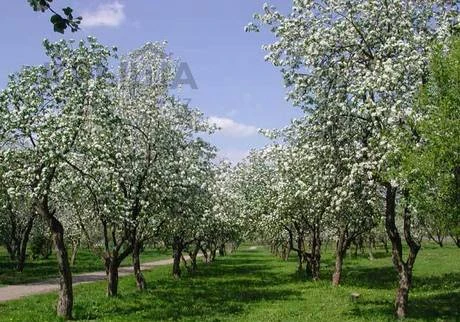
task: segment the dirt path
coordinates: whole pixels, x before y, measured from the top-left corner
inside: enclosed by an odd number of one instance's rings
[[[18,299],[27,296],[57,291],[59,290],[58,279],[54,278],[39,282],[19,285],[13,285],[0,287],[0,302]],[[96,281],[105,280],[106,276],[105,271],[100,271],[98,272],[86,273],[75,275],[73,277],[73,285],[95,282]],[[141,270],[148,270],[158,266],[168,265],[173,263],[173,259],[166,259],[146,263],[141,265]],[[122,267],[118,269],[120,277],[133,274],[133,270],[132,267]],[[184,256],[188,261],[189,257]]]

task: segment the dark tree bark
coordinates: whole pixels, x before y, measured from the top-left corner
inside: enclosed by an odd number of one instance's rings
[[[222,243],[219,247],[219,256],[226,256],[226,252],[225,243]]]
[[[180,262],[182,257],[183,246],[183,242],[182,241],[179,237],[175,237],[174,239],[173,246],[173,267],[172,274],[175,279],[179,279],[181,276]]]
[[[124,259],[128,257],[133,251],[132,245],[130,243],[127,248],[120,253],[119,252],[123,245],[125,244],[124,241],[117,241],[113,236],[114,244],[117,245],[113,251],[109,252],[106,251],[104,257],[108,285],[107,286],[107,297],[113,297],[118,295],[118,271],[120,266]]]
[[[5,246],[10,257],[10,261],[15,261],[19,258],[20,243],[20,239],[18,236],[18,229],[15,216],[13,212],[11,204],[7,201],[7,210],[9,213],[9,218],[10,226],[8,232],[10,232],[4,235],[6,236],[2,236],[2,241]]]
[[[16,252],[16,251],[13,247],[12,248],[10,244],[5,244],[5,246],[9,255],[11,261],[15,261],[17,257]]]
[[[398,318],[405,318],[407,314],[409,294],[412,282],[412,273],[417,254],[420,248],[420,244],[415,240],[411,234],[411,215],[407,206],[405,207],[403,215],[403,224],[404,236],[409,249],[408,259],[404,262],[403,255],[402,242],[400,234],[396,226],[396,200],[397,188],[391,186],[388,182],[385,186],[386,188],[386,201],[385,222],[387,233],[392,244],[392,255],[393,263],[399,277],[399,285],[396,296],[395,303],[395,313]],[[406,199],[408,199],[408,193],[404,192]]]
[[[296,248],[298,259],[298,272],[302,272],[303,270],[303,260],[304,258],[303,253],[304,255],[303,244],[304,243],[303,236],[300,234],[298,234],[297,241],[297,248]]]
[[[349,238],[348,229],[345,227],[340,230],[336,246],[336,253],[335,270],[332,277],[332,286],[336,286],[340,285],[342,273],[343,264],[343,260],[349,247],[351,242],[351,238]]]
[[[210,246],[210,258],[209,256],[210,262],[214,262],[216,257],[217,249],[217,247],[211,243]]]
[[[107,297],[114,297],[118,295],[118,271],[120,266],[124,259],[128,257],[133,251],[132,245],[130,245],[120,253],[118,252],[124,243],[123,241],[119,241],[118,246],[117,244],[116,249],[111,252],[106,252],[104,256],[105,267],[106,271],[108,285],[107,286]],[[115,240],[115,238],[112,239]]]
[[[288,261],[290,254],[291,250],[289,241],[282,244],[282,258],[284,261]]]
[[[460,236],[456,236],[452,234],[451,237],[457,246],[458,247],[460,248]]]
[[[321,242],[320,231],[319,220],[317,220],[311,232],[311,252],[310,256],[308,256],[312,279],[315,280],[320,280],[320,273],[321,251]]]
[[[23,272],[25,264],[27,247],[30,235],[33,225],[35,219],[35,215],[31,215],[31,216],[27,222],[25,228],[24,232],[22,234],[19,246],[17,267],[17,271],[19,272]]]
[[[57,307],[57,315],[65,319],[72,319],[73,299],[72,277],[67,250],[65,245],[64,232],[63,226],[55,216],[54,211],[49,210],[48,198],[46,195],[37,205],[37,211],[47,223],[50,229],[55,247],[59,271],[60,275],[59,282],[60,287],[59,296]]]
[[[209,256],[206,248],[202,245],[200,245],[200,249],[204,257],[206,265],[207,264],[209,263]]]
[[[132,255],[133,265],[133,269],[136,280],[136,285],[137,289],[141,291],[146,289],[147,285],[144,277],[141,270],[140,259],[140,250],[142,249],[142,245],[136,240],[134,240],[133,245],[133,251]]]
[[[191,252],[189,252],[189,256],[191,260],[191,272],[194,273],[197,269],[197,256],[200,249],[200,242],[197,242],[195,246]]]
[[[116,258],[112,257],[107,257],[105,263],[107,279],[108,284],[107,285],[107,296],[112,297],[117,296],[118,294],[118,272],[119,264]]]
[[[298,226],[299,225],[294,225],[295,228],[297,233],[296,246],[294,246],[294,238],[292,229],[289,226],[285,225],[284,229],[288,232],[289,240],[289,249],[290,249],[294,250],[297,254],[298,262],[298,266],[297,271],[302,273],[303,269],[303,262],[306,261],[309,263],[309,258],[307,258],[304,249],[304,237],[303,233]]]

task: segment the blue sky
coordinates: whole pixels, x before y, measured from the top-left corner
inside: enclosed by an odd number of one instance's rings
[[[66,32],[65,36],[53,32],[48,13],[33,13],[26,0],[16,0],[3,3],[0,22],[0,33],[2,41],[0,68],[0,88],[4,87],[8,74],[17,71],[23,65],[43,64],[46,60],[41,45],[43,38],[54,40],[64,38],[80,39],[90,35],[95,36],[103,44],[118,47],[123,54],[148,42],[167,40],[170,52],[188,64],[198,87],[194,90],[185,85],[180,96],[191,99],[191,106],[198,107],[224,129],[210,139],[221,150],[220,155],[234,161],[241,159],[251,148],[263,146],[267,141],[257,132],[256,128],[273,128],[285,126],[290,119],[301,114],[284,99],[286,93],[280,72],[264,60],[265,52],[261,49],[262,45],[272,41],[273,37],[269,32],[245,33],[244,26],[251,21],[253,13],[261,12],[264,0],[199,0],[195,1],[177,0],[138,0],[134,1],[112,0],[85,0],[75,1],[55,0],[53,6],[58,9],[71,5],[77,14],[84,17],[82,31],[75,33]],[[275,0],[270,2],[284,12],[289,10],[291,1]]]

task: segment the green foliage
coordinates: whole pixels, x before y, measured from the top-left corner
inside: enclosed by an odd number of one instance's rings
[[[53,14],[50,19],[50,20],[53,25],[55,32],[64,33],[68,27],[73,32],[79,31],[79,24],[81,23],[82,17],[73,17],[73,8],[67,7],[62,9],[62,14],[56,12],[51,6],[52,0],[28,0],[29,3],[33,10],[43,12],[50,10]]]
[[[460,103],[460,38],[454,38],[448,48],[436,47],[430,67],[430,77],[422,89],[416,114],[425,116],[412,123],[415,144],[403,148],[405,155],[403,161],[404,174],[408,182],[414,204],[420,216],[423,225],[428,229],[430,234],[435,230],[458,236],[460,232]]]
[[[40,235],[36,235],[32,236],[30,243],[30,251],[31,249],[32,258],[35,260],[39,258],[48,259],[52,252],[52,242],[51,237],[43,234],[38,234]]]
[[[75,291],[75,320],[111,321],[265,321],[393,321],[392,307],[396,274],[392,266],[390,257],[382,250],[375,253],[376,260],[369,261],[365,256],[347,259],[344,283],[340,288],[333,288],[328,280],[306,283],[303,278],[295,274],[296,263],[294,256],[287,262],[279,260],[260,247],[256,250],[242,250],[235,254],[219,258],[211,265],[201,264],[193,277],[185,273],[182,280],[171,280],[169,266],[159,267],[145,273],[147,279],[154,281],[149,289],[140,294],[135,288],[133,276],[120,279],[121,294],[118,298],[107,299],[105,295],[105,282],[76,286]],[[414,272],[412,306],[406,321],[454,321],[459,318],[460,284],[460,268],[457,261],[458,249],[449,245],[443,249],[427,244],[421,253],[417,267]],[[54,294],[29,297],[22,300],[1,304],[2,319],[6,321],[60,321],[54,315]],[[323,275],[331,274],[333,254],[331,249],[322,255],[328,266],[323,268]],[[353,291],[362,294],[358,302],[351,302],[350,295]]]

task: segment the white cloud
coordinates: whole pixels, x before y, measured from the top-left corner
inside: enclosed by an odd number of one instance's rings
[[[83,19],[81,23],[82,27],[114,27],[118,26],[125,20],[124,5],[117,1],[112,3],[100,4],[95,11],[87,11],[82,13]]]
[[[239,123],[229,118],[217,117],[210,117],[209,122],[216,125],[220,129],[217,133],[227,136],[234,137],[246,137],[254,135],[258,133],[258,129],[254,126]]]

